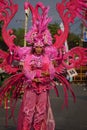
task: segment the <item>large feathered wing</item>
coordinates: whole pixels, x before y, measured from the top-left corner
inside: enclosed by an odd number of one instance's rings
[[[2,27],[1,30],[2,37],[4,41],[4,42],[8,47],[8,51],[10,52],[5,52],[1,50],[0,51],[0,58],[2,59],[2,63],[0,65],[1,68],[5,70],[4,71],[11,74],[12,73],[16,72],[18,69],[17,67],[15,68],[12,63],[13,63],[13,59],[14,61],[16,57],[14,58],[15,53],[17,48],[14,42],[15,37],[17,37],[13,34],[13,30],[11,29],[9,29],[7,28],[10,22],[16,13],[18,9],[18,5],[16,4],[14,4],[12,0],[0,0],[0,19]]]
[[[23,78],[24,76],[22,72],[21,73],[17,72],[19,70],[18,65],[19,61],[20,63],[20,58],[17,54],[18,47],[15,45],[14,40],[16,36],[13,34],[13,30],[12,29],[8,29],[8,26],[10,22],[16,13],[18,9],[18,5],[13,3],[13,1],[11,0],[0,0],[0,21],[2,26],[1,31],[2,37],[4,41],[4,42],[8,47],[8,51],[6,52],[2,50],[0,50],[0,68],[6,73],[11,74],[9,78],[5,80],[0,88],[0,104],[2,104],[2,102],[6,96],[6,104],[8,100],[8,97],[10,94],[11,98],[11,100],[10,98],[12,104],[10,104],[14,106],[12,108],[12,112],[15,107],[15,104],[13,102],[13,99],[17,99],[15,100],[14,101],[16,101],[21,92],[21,90],[23,86],[23,80],[24,82]],[[13,63],[16,62],[16,65]],[[11,96],[11,91],[12,91],[12,95]]]
[[[5,43],[8,47],[10,49],[11,49],[15,46],[14,42],[14,38],[17,36],[13,35],[13,30],[11,29],[7,29],[8,26],[10,22],[16,13],[18,9],[18,5],[13,3],[13,1],[11,0],[2,0],[4,1],[0,0],[0,20],[3,24],[2,25],[2,33],[1,31],[3,39]]]
[[[65,46],[65,41],[67,40],[70,29],[70,24],[73,24],[75,20],[76,17],[80,18],[87,27],[87,7],[86,0],[62,0],[62,1],[56,4],[56,8],[59,14],[61,19],[64,26],[64,29],[63,30],[61,29],[58,30],[54,37],[55,39],[55,41],[53,45],[55,47],[58,49],[60,49]],[[66,106],[67,104],[68,96],[67,89],[69,89],[72,94],[74,98],[74,102],[75,100],[75,96],[73,91],[71,87],[70,86],[70,85],[65,77],[66,76],[63,76],[66,71],[72,68],[77,68],[84,65],[87,65],[87,49],[81,48],[82,47],[77,47],[72,49],[68,52],[66,52],[66,49],[62,56],[60,60],[58,60],[58,66],[56,67],[56,71],[55,76],[62,84],[64,89],[65,101]]]
[[[60,60],[57,62],[59,62],[57,67],[54,69],[56,69],[55,78],[59,80],[62,84],[62,85],[64,92],[64,96],[65,96],[64,100],[64,104],[63,108],[65,105],[68,106],[68,91],[67,91],[68,89],[71,93],[73,97],[75,103],[75,99],[76,100],[74,92],[68,81],[66,77],[66,72],[69,70],[79,68],[81,66],[87,65],[87,48],[78,47],[74,47],[76,48],[73,48],[64,54]],[[58,94],[57,90],[56,88],[56,91]]]
[[[70,24],[73,24],[75,20],[76,17],[77,19],[77,17],[81,19],[86,26],[87,26],[87,7],[86,0],[61,0],[63,1],[56,4],[56,8],[58,13],[59,14],[64,26],[64,30],[60,29],[58,30],[56,35],[54,36],[55,38],[54,46],[57,48],[61,48],[64,44],[68,37],[68,36],[70,29]]]

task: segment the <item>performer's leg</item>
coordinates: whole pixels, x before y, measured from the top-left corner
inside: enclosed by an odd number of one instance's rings
[[[23,125],[22,130],[30,130],[33,118],[35,110],[36,100],[36,93],[30,90],[27,90],[24,95],[23,102],[23,112],[24,116],[23,121]]]
[[[47,90],[46,92],[42,92],[42,93],[38,95],[36,109],[36,113],[34,117],[34,129],[36,130],[40,130],[42,125],[42,122],[46,120],[46,115],[47,117],[46,113],[47,115],[47,107],[48,99],[48,95]],[[44,130],[46,130],[45,128]]]
[[[29,123],[29,120],[25,117],[23,121],[23,125],[22,130],[30,130],[31,128],[31,123]]]

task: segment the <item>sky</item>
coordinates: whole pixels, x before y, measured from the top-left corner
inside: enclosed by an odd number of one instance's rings
[[[10,28],[19,28],[24,27],[24,22],[25,18],[24,11],[24,2],[27,0],[13,0],[14,2],[14,3],[18,4],[18,11],[14,17],[11,21],[9,25]],[[56,9],[56,3],[61,2],[61,0],[29,0],[30,3],[34,6],[40,1],[41,2],[45,5],[50,7],[49,13],[49,17],[50,15],[52,17],[52,21],[50,22],[54,23],[56,22],[56,23],[60,24],[62,22],[60,17],[59,16],[59,15]],[[71,25],[71,32],[73,32],[77,34],[80,34],[81,32],[79,25],[80,25],[80,21],[77,19],[76,18],[75,23],[74,25]],[[30,16],[28,22],[29,26],[31,26],[31,19]]]

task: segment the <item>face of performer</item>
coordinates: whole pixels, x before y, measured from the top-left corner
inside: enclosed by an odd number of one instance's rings
[[[35,49],[35,53],[38,55],[42,54],[43,50],[44,49],[40,46],[36,46]]]

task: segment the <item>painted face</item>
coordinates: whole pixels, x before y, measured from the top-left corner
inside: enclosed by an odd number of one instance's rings
[[[44,49],[40,46],[36,46],[35,49],[35,53],[38,55],[42,54],[43,50]]]

